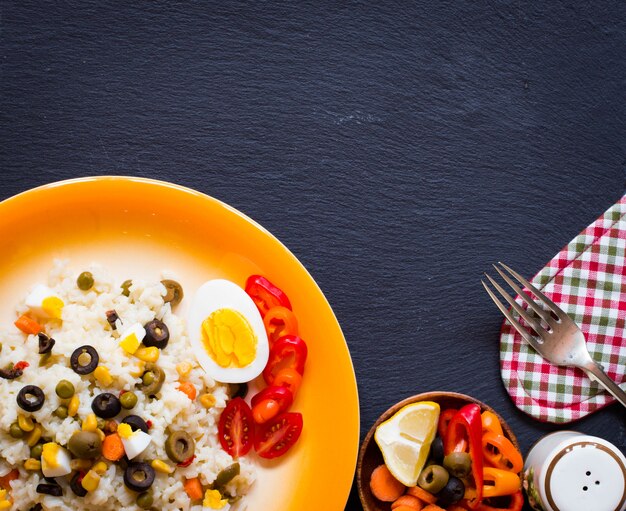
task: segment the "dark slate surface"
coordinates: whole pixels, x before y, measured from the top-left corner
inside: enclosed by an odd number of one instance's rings
[[[292,3],[116,2],[39,2],[6,0],[0,5],[2,199],[42,183],[85,175],[120,174],[157,178],[193,187],[229,203],[263,224],[288,246],[316,278],[339,318],[353,357],[360,393],[362,437],[380,413],[394,402],[416,392],[438,389],[466,392],[494,406],[510,420],[524,450],[553,427],[539,424],[514,408],[499,379],[497,347],[500,318],[478,281],[491,262],[503,259],[529,276],[626,191],[625,10],[623,2],[528,3],[516,1],[466,2],[307,2]],[[626,450],[626,413],[615,405],[574,425],[575,430],[600,434]],[[361,509],[354,490],[345,509]]]

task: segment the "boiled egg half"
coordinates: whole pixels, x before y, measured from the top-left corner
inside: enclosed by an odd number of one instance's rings
[[[25,305],[35,314],[43,318],[50,318],[61,319],[64,302],[54,291],[45,285],[40,284],[35,286],[25,299]]]
[[[188,315],[188,328],[192,349],[203,369],[215,380],[224,383],[241,383],[251,381],[262,372],[268,360],[269,352],[268,339],[260,313],[252,300],[240,286],[223,278],[205,282],[197,291],[192,301]]]
[[[42,474],[46,477],[60,477],[68,474],[72,471],[70,463],[71,459],[70,452],[58,444],[53,442],[49,442],[44,444],[42,448],[41,465]]]

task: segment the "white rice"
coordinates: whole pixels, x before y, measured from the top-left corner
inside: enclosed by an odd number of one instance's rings
[[[116,510],[139,511],[136,501],[137,493],[126,488],[123,482],[123,471],[119,464],[108,462],[109,468],[102,477],[98,489],[82,498],[75,496],[69,486],[69,475],[56,479],[63,489],[62,498],[36,493],[36,486],[43,481],[41,472],[29,472],[24,469],[24,463],[29,457],[29,448],[23,439],[14,439],[9,434],[10,425],[16,421],[18,412],[29,415],[16,405],[16,397],[21,388],[30,384],[39,386],[45,394],[45,403],[41,409],[30,414],[44,428],[43,439],[66,445],[72,433],[81,428],[75,418],[83,419],[90,413],[93,396],[105,391],[117,394],[122,390],[134,390],[139,402],[132,410],[123,410],[116,420],[120,421],[125,415],[134,414],[152,422],[150,447],[133,461],[159,459],[173,466],[164,449],[166,429],[187,431],[195,440],[195,460],[188,468],[177,468],[171,476],[157,472],[151,490],[154,497],[153,508],[168,511],[201,509],[198,505],[192,506],[183,488],[184,478],[199,477],[203,485],[210,484],[221,470],[233,463],[233,459],[221,448],[217,436],[217,423],[228,399],[228,387],[211,379],[200,367],[191,352],[184,321],[172,312],[169,304],[164,304],[165,289],[158,279],[151,283],[133,280],[129,298],[120,294],[120,282],[115,282],[103,267],[96,265],[73,272],[65,261],[55,261],[47,283],[66,303],[62,313],[63,321],[51,320],[44,322],[46,333],[56,340],[52,353],[59,358],[48,368],[39,368],[38,339],[36,335],[25,335],[9,324],[0,329],[0,367],[23,360],[30,364],[21,377],[14,380],[0,379],[0,477],[13,468],[19,468],[20,476],[11,483],[12,509],[27,511],[38,502],[47,510]],[[167,375],[157,399],[149,399],[135,387],[141,379],[130,374],[137,371],[137,359],[125,353],[118,345],[118,333],[113,331],[106,320],[106,311],[115,309],[125,325],[144,324],[156,317],[169,327],[170,341],[159,357],[158,364]],[[115,381],[109,388],[100,389],[92,375],[80,376],[70,368],[69,359],[75,348],[86,344],[94,347],[99,354],[100,364],[107,366]],[[211,393],[216,399],[215,405],[207,410],[196,399],[193,403],[177,389],[179,377],[175,365],[184,361],[191,363],[193,368],[187,380],[194,384],[198,394]],[[80,404],[77,416],[61,420],[53,415],[54,409],[68,401],[59,399],[55,392],[56,384],[64,378],[74,384]],[[232,497],[245,496],[255,478],[254,462],[240,458],[241,473],[225,488]],[[85,293],[76,286],[77,275],[84,270],[92,271],[95,282],[94,287]],[[18,316],[28,309],[21,302],[17,307]],[[245,497],[232,508],[245,509]]]

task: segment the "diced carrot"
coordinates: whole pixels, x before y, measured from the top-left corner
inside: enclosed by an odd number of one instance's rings
[[[198,477],[190,479],[186,479],[183,484],[185,490],[191,500],[197,500],[202,498],[203,494],[202,486]]]
[[[373,494],[377,499],[386,502],[392,502],[399,498],[405,491],[405,486],[393,476],[385,464],[382,464],[375,468],[371,475],[370,482],[370,487]]]
[[[394,511],[415,511],[416,508],[406,505],[401,505],[392,509],[394,509]],[[419,509],[421,509],[420,507]]]
[[[17,469],[13,469],[7,474],[1,477],[0,478],[0,489],[11,490],[10,483],[9,485],[10,482],[19,478],[19,470]]]
[[[391,509],[395,511],[400,508],[409,508],[415,511],[421,511],[423,504],[421,500],[414,496],[406,494],[399,498],[391,504]]]
[[[407,493],[410,495],[414,496],[428,504],[433,504],[437,501],[437,497],[418,486],[413,487],[409,487]]]
[[[178,385],[178,390],[182,392],[188,396],[191,401],[195,400],[197,393],[195,386],[192,383],[188,382],[180,382],[179,387]]]
[[[14,323],[17,328],[23,332],[27,334],[36,334],[40,333],[43,329],[41,325],[31,318],[26,315],[22,315]]]
[[[118,433],[113,433],[106,436],[102,444],[102,454],[105,459],[112,461],[118,461],[123,457],[125,453],[123,444],[121,438]]]
[[[421,510],[423,511],[446,511],[446,510],[440,507],[435,504],[430,504],[428,505]]]

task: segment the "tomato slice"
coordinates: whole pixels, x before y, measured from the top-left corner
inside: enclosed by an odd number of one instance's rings
[[[295,412],[287,412],[257,428],[254,444],[256,452],[260,457],[268,459],[279,457],[286,453],[296,442],[300,436],[303,426],[303,421],[302,414]]]
[[[255,303],[263,318],[271,307],[281,306],[291,310],[292,308],[289,299],[285,293],[263,276],[257,275],[251,275],[247,280],[245,288],[246,293],[250,296]]]
[[[223,449],[229,454],[235,458],[247,454],[253,445],[253,440],[254,424],[250,407],[242,398],[235,398],[230,400],[220,416],[218,427],[218,438]]]

